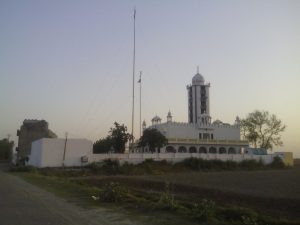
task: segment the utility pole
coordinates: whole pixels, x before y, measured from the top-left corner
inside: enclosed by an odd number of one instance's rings
[[[140,102],[140,119],[139,123],[140,121],[139,125],[140,137],[142,136],[141,127],[141,110],[142,96],[142,80],[141,79],[142,75],[142,71],[140,71],[140,75],[138,83],[140,84],[140,100],[139,98]]]
[[[63,159],[63,165],[62,163],[64,169],[65,165],[65,161],[66,149],[67,144],[68,132],[66,132],[65,135],[65,142],[64,146]]]
[[[131,142],[133,148],[134,139],[134,135],[133,137],[134,133],[134,95],[135,79],[135,21],[136,13],[136,9],[134,9],[134,19],[133,17],[134,21],[133,42],[133,79],[132,96],[132,124],[131,137],[132,139]]]

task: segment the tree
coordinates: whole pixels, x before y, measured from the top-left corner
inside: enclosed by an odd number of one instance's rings
[[[110,137],[108,137],[100,139],[93,144],[93,153],[97,154],[102,153],[107,153],[111,150],[112,146],[112,142]]]
[[[9,141],[9,139],[7,138],[3,138],[5,139],[0,140],[0,160],[10,160],[12,157],[14,143],[13,141]]]
[[[270,115],[268,111],[260,111],[256,110],[255,112],[249,113],[247,117],[241,120],[241,130],[242,136],[252,144],[255,148],[258,147],[267,149],[271,149],[275,146],[282,146],[283,142],[281,140],[281,133],[285,130],[286,126],[282,122],[281,120],[277,118],[274,114]]]
[[[127,141],[131,139],[131,134],[127,133],[127,128],[124,124],[120,125],[120,124],[116,122],[114,123],[115,127],[114,128],[110,128],[109,135],[105,138],[100,139],[94,143],[93,148],[93,152],[96,153],[106,153],[112,150],[116,153],[124,153],[125,149],[125,145]]]
[[[139,143],[139,147],[144,147],[149,146],[150,151],[153,152],[155,151],[155,148],[160,148],[166,145],[167,145],[168,141],[166,137],[159,131],[156,129],[145,129],[142,136],[140,139]]]
[[[127,132],[127,127],[123,124],[121,125],[116,122],[114,123],[115,127],[110,129],[109,134],[110,132],[110,137],[112,142],[112,146],[115,152],[120,153],[124,153],[125,149],[125,145],[129,139],[130,140],[132,137],[132,135],[131,134]]]

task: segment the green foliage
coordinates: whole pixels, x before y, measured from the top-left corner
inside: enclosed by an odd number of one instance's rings
[[[242,224],[245,225],[258,225],[258,222],[256,217],[254,217],[242,216]]]
[[[244,169],[259,169],[264,167],[264,165],[262,161],[250,160],[244,160],[240,162],[230,161],[231,160],[226,161],[216,160],[203,160],[205,159],[190,157],[192,158],[187,158],[176,164],[181,164],[185,167],[195,171],[206,170],[234,170],[239,168]]]
[[[105,160],[104,159],[102,167],[103,171],[107,173],[108,174],[116,174],[120,172],[120,164],[118,160],[114,160],[109,159]]]
[[[97,141],[93,144],[93,152],[94,154],[107,153],[112,149],[112,141],[110,137],[106,137],[106,138],[101,139]]]
[[[178,209],[179,205],[177,201],[175,200],[174,196],[171,191],[170,187],[170,183],[166,182],[165,184],[165,188],[164,192],[162,192],[159,200],[159,204],[161,208],[166,209],[173,210]]]
[[[281,169],[286,167],[282,160],[279,156],[277,156],[273,158],[273,160],[269,165],[269,167],[273,168],[277,169],[275,168]]]
[[[142,136],[140,139],[139,144],[140,147],[144,147],[149,146],[149,148],[151,152],[155,152],[155,148],[160,148],[166,145],[167,145],[168,141],[166,137],[159,131],[156,129],[145,129]]]
[[[225,208],[219,208],[217,211],[217,215],[218,219],[228,221],[239,221],[241,222],[246,221],[244,222],[248,221],[253,220],[251,221],[256,221],[258,217],[257,213],[256,213],[252,210],[247,208],[237,207],[229,207]]]
[[[98,172],[102,167],[102,163],[96,162],[92,162],[94,163],[91,163],[85,166],[85,168],[87,168],[94,172]]]
[[[244,169],[247,169],[251,170],[263,168],[264,166],[263,162],[261,160],[257,161],[253,159],[254,160],[250,159],[252,160],[244,160],[239,163],[240,167]]]
[[[277,118],[274,114],[270,115],[268,111],[260,111],[256,110],[248,115],[245,119],[241,120],[241,130],[242,136],[252,144],[255,148],[258,147],[267,149],[271,149],[275,146],[281,146],[282,144],[281,137],[281,133],[285,130],[286,126],[282,122],[281,120]]]
[[[9,141],[9,139],[5,138],[1,140],[0,141],[0,160],[11,160],[12,158],[12,154],[14,143],[13,141]]]
[[[114,123],[115,127],[111,128],[110,127],[109,135],[105,138],[99,140],[94,143],[93,148],[93,152],[96,153],[106,153],[110,152],[119,153],[124,153],[125,149],[125,146],[126,142],[132,138],[131,136],[132,135],[127,132],[127,128],[124,124],[120,125],[119,123],[115,122]]]
[[[110,137],[112,142],[112,146],[114,150],[114,152],[119,153],[124,153],[125,149],[125,145],[127,141],[133,138],[127,131],[127,127],[123,124],[121,125],[116,122],[114,123],[115,127],[110,129]]]
[[[127,188],[123,186],[118,183],[111,182],[105,185],[104,184],[103,190],[100,191],[100,196],[99,194],[100,201],[107,202],[118,202],[122,201],[127,198],[126,197],[128,193],[128,192]]]
[[[215,217],[216,213],[216,206],[215,202],[210,200],[204,199],[203,199],[198,203],[193,204],[192,208],[191,209],[191,213],[194,218],[200,221],[208,221]]]
[[[13,172],[36,172],[38,171],[36,167],[32,166],[17,166],[19,167],[14,167],[10,168],[10,171]]]

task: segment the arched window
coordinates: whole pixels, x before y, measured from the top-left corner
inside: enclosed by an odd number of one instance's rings
[[[169,153],[175,153],[176,151],[174,147],[172,146],[167,146],[166,148],[166,152]]]
[[[178,150],[178,152],[182,153],[186,153],[187,151],[186,147],[184,146],[180,146]]]
[[[210,147],[209,149],[209,153],[216,154],[217,153],[217,149],[214,147]]]
[[[228,150],[228,154],[236,154],[236,151],[234,147],[230,147]]]
[[[220,147],[219,150],[219,154],[226,154],[226,150],[225,147]]]
[[[202,146],[202,147],[199,148],[199,153],[207,153],[207,149],[206,148]]]
[[[189,152],[192,153],[196,153],[197,151],[196,147],[193,146],[189,148]]]

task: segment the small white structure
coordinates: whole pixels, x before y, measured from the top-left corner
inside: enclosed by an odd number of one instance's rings
[[[28,165],[31,165],[37,167],[57,167],[68,166],[66,167],[75,166],[81,166],[89,163],[89,156],[92,155],[93,142],[85,139],[59,139],[47,138],[43,138],[32,142],[31,153],[29,157]]]

